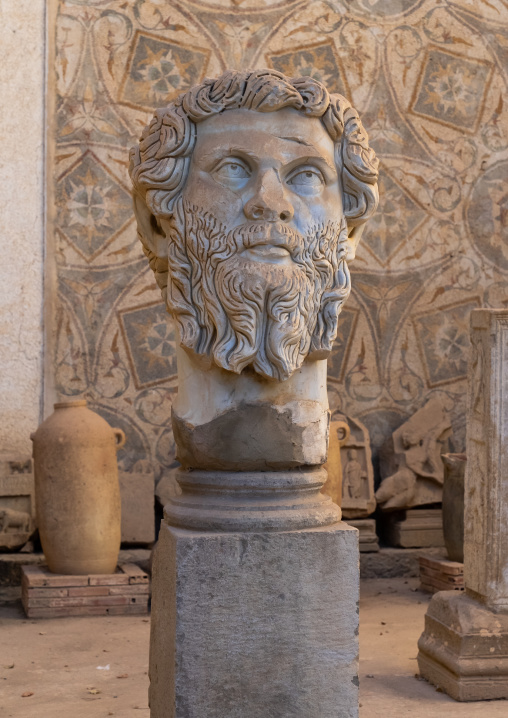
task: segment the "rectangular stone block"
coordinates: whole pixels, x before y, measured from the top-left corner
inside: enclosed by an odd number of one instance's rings
[[[358,625],[359,569],[358,531],[343,523],[321,528],[282,532],[248,533],[195,532],[171,527],[163,522],[155,557],[150,664],[150,696],[151,718],[343,718],[358,718]]]
[[[383,516],[384,530],[384,537],[389,545],[405,548],[423,548],[444,546],[444,539],[442,525],[442,509],[422,509],[418,508],[400,512],[387,513]]]
[[[496,610],[508,611],[508,310],[481,310],[471,312],[471,333],[472,353],[469,377],[470,385],[468,401],[467,458],[465,481],[465,497],[464,571],[467,590]]]
[[[359,547],[361,553],[370,553],[379,551],[379,540],[376,531],[376,521],[373,519],[358,519],[352,518],[354,519],[345,519],[345,523],[359,530]]]

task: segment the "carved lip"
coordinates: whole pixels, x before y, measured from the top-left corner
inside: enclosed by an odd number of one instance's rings
[[[282,248],[289,252],[294,243],[293,235],[285,228],[279,228],[278,224],[270,225],[264,225],[252,227],[244,237],[244,243],[245,249],[251,249],[256,247],[267,246],[275,248]]]
[[[250,247],[242,252],[242,254],[254,255],[263,258],[284,258],[290,256],[289,250],[283,246],[266,243],[260,243]]]

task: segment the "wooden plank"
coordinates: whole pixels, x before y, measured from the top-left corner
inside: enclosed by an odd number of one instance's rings
[[[442,581],[447,582],[451,584],[462,584],[464,581],[464,575],[453,575],[445,574],[437,570],[435,570],[425,566],[420,566],[420,576],[427,576],[430,578],[435,578]]]
[[[70,595],[68,591],[79,590],[83,589],[54,588],[44,587],[42,588],[29,588],[27,592],[27,597],[28,601],[29,601],[35,598],[49,598],[64,597]]]
[[[113,574],[92,574],[88,577],[88,581],[89,585],[94,586],[129,585],[129,576],[121,572]]]
[[[439,570],[444,573],[452,575],[459,575],[463,574],[463,565],[464,564],[443,559],[438,559],[425,556],[421,556],[419,559],[420,566],[426,566],[430,568]]]
[[[148,584],[132,584],[134,585],[122,586],[112,586],[108,589],[110,595],[138,595],[136,594],[145,595],[149,596],[149,588]]]
[[[47,598],[36,598],[29,601],[29,608],[36,607],[66,607],[95,606],[126,605],[132,603],[132,597],[116,596],[98,596],[84,597]]]
[[[87,616],[103,616],[108,615],[109,606],[82,606],[80,607],[45,607],[29,608],[27,614],[28,618],[49,618],[64,617]],[[124,607],[129,609],[129,606]]]
[[[68,595],[71,597],[76,597],[109,596],[109,588],[106,586],[86,586],[82,587],[70,588],[68,590]],[[124,589],[129,587],[123,587]]]

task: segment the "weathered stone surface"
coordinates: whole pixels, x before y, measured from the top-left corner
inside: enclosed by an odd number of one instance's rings
[[[445,592],[436,594],[429,605],[424,632],[420,639],[418,661],[422,675],[458,700],[470,701],[508,698],[508,403],[508,310],[475,310],[471,315],[472,354],[469,371],[467,447],[465,488],[464,552],[464,577],[466,593],[459,596]]]
[[[444,547],[442,509],[425,509],[421,508],[400,512],[390,512],[383,517],[383,538],[389,545],[406,548]]]
[[[433,596],[426,614],[424,632],[419,641],[418,665],[422,675],[453,698],[460,701],[473,701],[508,698],[508,615],[494,612],[466,594],[449,591],[441,591]]]
[[[154,490],[155,481],[153,472],[131,472],[119,471],[118,475],[120,488],[121,506],[121,544],[151,544],[155,539]]]
[[[341,447],[349,436],[350,432],[348,424],[344,421],[334,421],[330,422],[329,442],[327,460],[324,466],[327,473],[327,478],[322,490],[325,493],[339,506],[341,506],[342,500],[342,488],[343,478],[341,452]]]
[[[27,541],[36,528],[35,513],[34,478],[31,458],[26,456],[1,455],[0,460],[0,551],[20,549]]]
[[[379,540],[376,531],[376,521],[373,519],[348,519],[344,522],[355,528],[359,531],[359,548],[361,553],[379,552]]]
[[[348,416],[343,416],[350,429],[349,435],[341,447],[341,453],[343,476],[343,486],[341,507],[345,519],[358,519],[365,518],[374,512],[376,505],[376,500],[374,492],[374,478],[369,433],[366,427],[358,419]]]
[[[361,553],[360,558],[360,574],[362,579],[379,578],[391,578],[402,577],[413,578],[419,576],[419,560],[422,555],[426,556],[431,555],[437,558],[444,558],[444,553],[442,548],[435,548],[415,549],[407,548],[406,549],[381,547],[378,553]]]
[[[2,83],[2,110],[0,114],[0,162],[3,178],[0,190],[0,234],[3,238],[0,273],[0,451],[23,455],[32,453],[29,436],[41,419],[41,407],[43,380],[43,355],[45,348],[45,329],[43,297],[45,258],[50,250],[45,240],[46,144],[48,125],[46,121],[47,92],[46,39],[47,16],[46,3],[19,0],[14,3],[2,3],[0,30],[0,63],[3,68]],[[29,107],[31,129],[27,132],[26,121],[19,121]],[[44,292],[44,299],[47,306],[48,293]]]
[[[184,468],[224,470],[282,470],[300,466],[322,464],[326,457],[328,411],[320,409],[315,422],[315,432],[311,431],[313,425],[297,422],[302,409],[295,403],[290,407],[278,407],[271,404],[242,404],[222,414],[208,423],[200,426],[195,426],[183,421],[173,412],[172,418],[173,430],[178,449],[177,458]]]
[[[468,428],[467,439],[467,459],[465,479],[465,515],[464,560],[466,587],[488,605],[497,610],[508,612],[508,310],[475,310],[471,316],[471,330],[472,352],[469,380]]]
[[[443,535],[449,559],[462,563],[464,559],[464,503],[466,454],[446,454],[442,456],[445,467],[445,476],[444,480],[442,509],[443,513]]]
[[[342,523],[320,529],[266,534],[258,533],[213,533],[184,531],[162,524],[154,565],[150,673],[150,702],[152,718],[285,718],[355,718],[358,714],[358,532]]]
[[[376,493],[376,499],[382,510],[390,511],[441,502],[444,471],[441,455],[448,450],[448,439],[452,431],[450,415],[439,398],[432,398],[406,422],[395,431],[383,448],[381,458],[382,482]]]
[[[166,470],[157,482],[155,489],[155,496],[162,508],[169,502],[171,498],[182,493],[177,481],[177,474],[181,467],[177,466],[170,469]]]

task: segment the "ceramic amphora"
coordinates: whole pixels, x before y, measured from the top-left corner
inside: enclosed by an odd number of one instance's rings
[[[87,408],[87,400],[77,400],[54,404],[54,413],[43,422],[31,437],[33,443],[36,507],[40,538],[49,569],[56,573],[77,575],[114,573],[117,563],[121,538],[121,508],[116,451],[126,442],[123,430],[111,428],[103,418]]]

